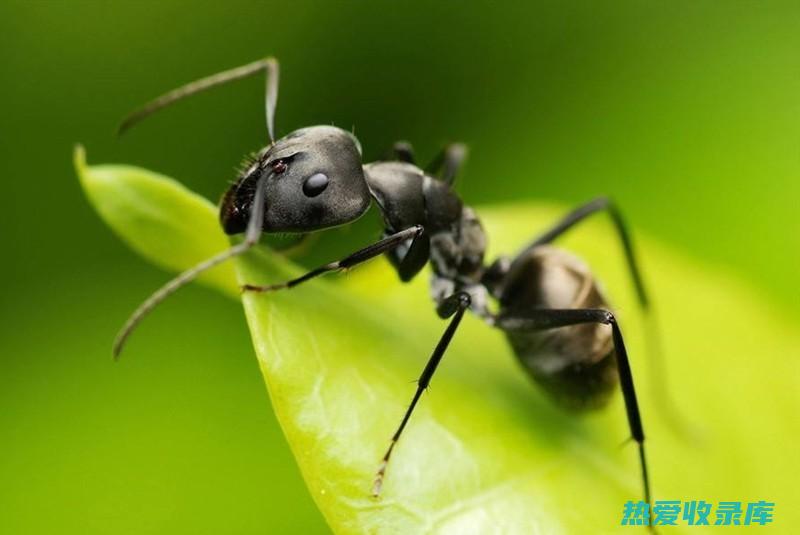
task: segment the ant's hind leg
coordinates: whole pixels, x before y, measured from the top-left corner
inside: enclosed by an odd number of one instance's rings
[[[551,228],[545,232],[525,247],[519,256],[524,257],[527,252],[539,246],[548,244],[594,213],[605,210],[609,215],[622,244],[624,253],[640,304],[645,311],[649,310],[649,300],[634,251],[633,244],[626,224],[615,203],[606,197],[599,197],[580,206],[569,213]]]
[[[607,211],[621,243],[628,268],[639,303],[645,315],[645,329],[647,348],[650,363],[649,382],[652,386],[660,413],[676,433],[685,437],[692,437],[697,435],[696,431],[688,424],[677,408],[669,389],[658,322],[643,279],[628,227],[617,205],[608,197],[599,197],[580,206],[569,213],[552,227],[526,246],[517,258],[524,258],[527,253],[539,246],[550,243],[596,212]]]
[[[616,366],[623,396],[631,435],[638,446],[645,501],[650,504],[651,497],[649,477],[644,447],[645,437],[632,374],[626,349],[621,331],[613,314],[604,309],[532,309],[524,312],[502,313],[496,318],[496,326],[505,331],[520,331],[527,332],[590,323],[610,325],[612,332],[612,337],[616,358]]]

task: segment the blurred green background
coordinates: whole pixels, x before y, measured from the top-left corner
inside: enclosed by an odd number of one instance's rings
[[[604,192],[615,197],[636,229],[746,280],[783,313],[800,323],[796,281],[800,260],[800,4],[771,2],[529,2],[525,7],[494,2],[228,2],[202,6],[189,2],[5,2],[0,5],[1,118],[0,159],[6,191],[0,218],[4,246],[0,319],[0,531],[4,533],[324,533],[327,527],[308,496],[270,408],[239,306],[207,290],[192,287],[164,306],[138,335],[123,363],[112,364],[109,344],[130,309],[167,277],[131,253],[100,221],[85,200],[71,167],[71,148],[78,140],[87,146],[90,162],[130,162],[172,175],[214,200],[222,193],[242,155],[265,143],[262,82],[247,81],[191,100],[137,128],[120,141],[113,134],[119,117],[148,98],[187,81],[273,53],[283,63],[277,125],[280,134],[311,123],[354,127],[369,160],[380,157],[395,139],[411,139],[425,161],[447,140],[464,140],[473,150],[458,187],[469,204],[542,197],[573,204]]]

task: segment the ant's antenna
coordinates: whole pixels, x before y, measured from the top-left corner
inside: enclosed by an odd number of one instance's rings
[[[255,193],[244,241],[219,254],[204,261],[178,275],[156,291],[148,298],[134,311],[116,337],[113,347],[113,357],[118,359],[127,339],[139,324],[154,308],[177,290],[193,280],[201,273],[229,259],[239,255],[250,249],[258,242],[262,229],[263,218],[265,207],[264,191],[268,175],[263,175],[257,182]]]
[[[267,73],[266,86],[266,120],[270,143],[274,144],[275,140],[274,131],[274,117],[278,93],[279,65],[276,59],[272,57],[264,59],[239,67],[212,75],[208,77],[195,81],[173,90],[153,100],[124,118],[118,129],[118,136],[142,120],[160,110],[184,98],[217,86],[253,75],[263,71]]]

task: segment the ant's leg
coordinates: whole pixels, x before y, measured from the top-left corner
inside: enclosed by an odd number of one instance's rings
[[[542,330],[588,323],[610,324],[616,357],[618,375],[627,413],[627,417],[632,437],[638,445],[645,499],[650,504],[650,485],[644,447],[645,437],[631,370],[621,331],[613,314],[607,310],[597,309],[533,309],[522,313],[500,314],[496,320],[496,327],[506,331],[521,331]]]
[[[607,211],[615,227],[623,246],[624,252],[639,301],[643,309],[647,310],[649,306],[649,301],[635,255],[634,250],[627,227],[616,205],[609,199],[605,197],[599,197],[579,207],[571,212],[555,225],[528,245],[520,253],[519,257],[524,257],[525,253],[541,245],[548,244],[558,237],[589,216],[594,213],[603,210]]]
[[[667,374],[665,369],[661,339],[656,316],[648,296],[634,250],[633,244],[621,213],[613,201],[605,197],[599,197],[575,209],[550,229],[528,245],[520,255],[521,259],[525,253],[541,245],[549,243],[595,212],[606,210],[610,217],[622,244],[626,260],[639,302],[646,315],[645,331],[649,357],[651,364],[650,380],[655,391],[655,398],[660,411],[672,428],[681,435],[692,437],[698,434],[686,424],[685,419],[677,408],[668,388]]]
[[[242,286],[242,291],[264,292],[290,288],[323,274],[350,268],[365,261],[369,260],[383,253],[390,251],[404,243],[409,239],[412,239],[412,243],[421,237],[424,231],[423,226],[417,225],[393,234],[377,242],[355,252],[338,261],[329,263],[312,270],[301,276],[285,282],[262,286],[246,284]]]
[[[426,172],[438,177],[447,184],[452,184],[467,155],[467,149],[465,145],[461,143],[451,143],[444,147],[444,148],[425,169]]]
[[[394,159],[411,164],[415,164],[415,157],[412,145],[406,141],[398,141],[393,145],[391,153]]]
[[[274,116],[278,92],[279,65],[275,58],[269,57],[239,67],[218,73],[182,86],[156,98],[139,109],[129,114],[122,122],[118,129],[118,133],[120,134],[150,115],[176,102],[199,92],[262,72],[267,73],[266,88],[266,120],[270,141],[274,142]]]
[[[457,292],[444,299],[437,308],[437,314],[443,319],[453,317],[431,355],[429,360],[419,378],[416,391],[408,408],[398,428],[392,437],[390,445],[383,458],[375,478],[372,491],[373,496],[377,497],[380,493],[389,460],[393,450],[409,420],[412,413],[422,394],[427,388],[465,312],[471,304],[471,300],[467,292]]]

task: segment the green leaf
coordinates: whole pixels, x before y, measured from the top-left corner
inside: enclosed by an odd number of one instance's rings
[[[337,532],[436,533],[561,533],[632,532],[620,524],[624,501],[640,499],[641,489],[635,447],[619,447],[629,434],[619,395],[604,410],[581,417],[554,408],[517,364],[501,333],[468,316],[395,451],[380,500],[369,497],[375,471],[413,393],[418,376],[445,325],[432,311],[424,275],[409,285],[402,285],[385,262],[378,260],[345,276],[328,276],[287,291],[243,297],[253,341],[274,407],[310,491],[332,528]],[[699,433],[685,437],[669,426],[661,398],[665,376],[657,375],[645,349],[642,320],[634,302],[618,244],[608,224],[599,217],[562,242],[590,262],[612,296],[629,348],[643,413],[655,499],[776,501],[775,526],[798,521],[794,484],[797,473],[795,438],[800,436],[797,349],[800,345],[797,329],[750,288],[718,267],[703,266],[642,236],[636,235],[664,335],[668,387],[684,422]],[[125,166],[84,167],[78,159],[83,186],[100,213],[124,239],[149,258],[174,270],[181,269],[225,247],[211,206],[166,178]],[[501,252],[512,252],[564,212],[538,202],[478,209],[492,241],[490,258]],[[270,283],[301,273],[299,267],[261,247],[237,262],[238,283]],[[236,284],[230,272],[219,271],[212,285],[234,296]],[[171,247],[178,239],[186,245],[180,256]]]
[[[228,247],[229,243],[218,222],[216,208],[204,198],[165,176],[137,167],[125,165],[101,165],[87,166],[85,152],[79,144],[74,151],[74,165],[83,189],[103,220],[134,250],[155,264],[169,271],[181,271]],[[233,296],[239,295],[232,264],[225,264],[201,274],[198,281]]]

